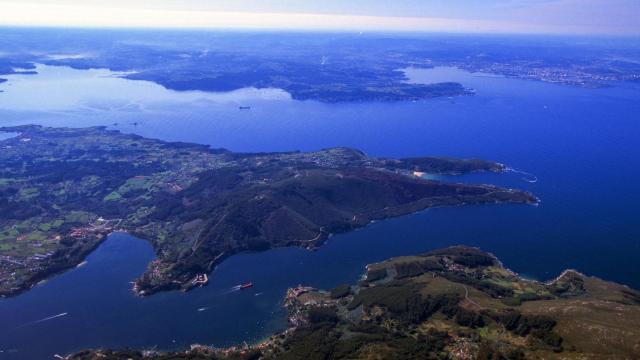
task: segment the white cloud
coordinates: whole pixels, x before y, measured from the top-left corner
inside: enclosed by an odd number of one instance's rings
[[[537,20],[535,14],[545,10],[544,6],[578,0],[537,0],[534,5],[531,0],[527,0],[530,21],[485,20],[420,17],[395,17],[299,13],[235,12],[176,10],[155,8],[94,6],[32,2],[27,1],[22,2],[0,1],[0,24],[22,26],[105,27],[148,27],[193,28],[263,29],[342,30],[369,31],[373,30],[388,31],[437,31],[460,32],[504,32],[575,33],[590,32],[593,27],[558,23],[553,26]],[[532,6],[542,7],[531,14]],[[519,8],[512,9],[518,15]],[[521,18],[526,14],[519,14]]]

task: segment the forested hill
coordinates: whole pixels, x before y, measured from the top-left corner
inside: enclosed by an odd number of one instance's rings
[[[149,352],[146,358],[158,360],[171,359],[438,359],[516,360],[531,359],[636,359],[640,345],[640,292],[570,270],[547,283],[523,279],[504,267],[494,256],[474,248],[459,246],[413,256],[396,258],[368,266],[363,279],[357,284],[345,284],[328,291],[302,286],[288,290],[285,305],[289,312],[290,329],[254,346],[220,349],[198,346],[180,353]],[[141,359],[143,354],[137,351],[92,350],[72,355],[70,359]]]
[[[491,161],[431,158],[387,159],[369,157],[356,149],[334,148],[314,152],[262,153],[246,154],[214,149],[198,144],[164,142],[98,127],[81,129],[20,126],[0,130],[20,134],[0,142],[0,257],[0,295],[14,294],[57,272],[76,265],[110,233],[116,230],[127,231],[152,242],[158,257],[136,282],[135,289],[141,295],[169,289],[190,289],[197,275],[210,272],[216,264],[235,253],[247,250],[262,250],[278,246],[318,247],[331,233],[348,231],[365,225],[374,220],[407,214],[430,207],[503,202],[536,203],[537,198],[525,192],[491,186],[447,183],[425,180],[420,173],[457,174],[473,171],[502,171],[505,166]]]

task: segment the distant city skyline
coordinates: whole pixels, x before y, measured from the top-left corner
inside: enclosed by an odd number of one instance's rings
[[[236,0],[232,1],[204,0],[113,0],[108,2],[93,0],[0,0],[0,25],[11,26],[113,27],[157,27],[180,28],[313,30],[462,32],[501,33],[618,34],[640,34],[640,0],[398,0],[394,1],[370,0],[325,0],[321,2],[286,0],[261,1],[257,0]]]

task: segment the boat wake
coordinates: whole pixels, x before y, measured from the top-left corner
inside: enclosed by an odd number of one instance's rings
[[[224,294],[227,294],[235,292],[241,290],[241,285],[238,285],[234,286],[225,292]]]
[[[536,183],[538,182],[538,178],[536,175],[517,169],[509,167],[507,167],[505,171],[517,174],[522,175],[521,180],[531,183]]]
[[[213,295],[215,297],[217,297],[227,295],[241,290],[242,289],[242,285],[237,285]],[[198,312],[202,312],[210,309],[210,307],[202,307],[197,309]]]
[[[236,285],[238,286],[234,286],[225,290],[221,290],[221,291],[214,294],[213,296],[215,297],[227,295],[238,291],[241,290],[241,285]]]
[[[23,327],[40,323],[55,319],[61,317],[67,316],[69,314],[66,312],[51,316],[38,320],[26,323],[18,327]]]

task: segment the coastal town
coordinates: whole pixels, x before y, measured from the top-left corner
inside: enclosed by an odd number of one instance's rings
[[[22,290],[17,284],[24,282],[30,276],[35,273],[47,272],[52,266],[56,267],[61,255],[59,250],[53,250],[52,246],[64,243],[73,243],[76,249],[82,249],[78,246],[85,247],[89,250],[97,245],[113,232],[118,230],[122,219],[106,219],[98,217],[85,226],[73,227],[67,234],[53,233],[48,238],[40,239],[34,238],[27,235],[19,235],[15,242],[32,249],[33,255],[24,257],[12,255],[0,255],[0,281],[2,292],[11,293]],[[44,281],[46,277],[42,277],[39,281]],[[57,271],[65,270],[64,266]],[[7,294],[0,294],[4,298]]]

